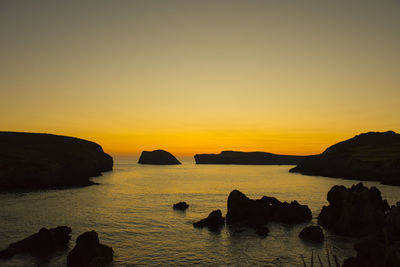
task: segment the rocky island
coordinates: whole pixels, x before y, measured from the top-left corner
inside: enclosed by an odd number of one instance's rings
[[[21,188],[42,188],[59,187],[82,186],[94,184],[94,182],[90,181],[90,177],[99,176],[102,172],[112,170],[113,165],[113,161],[112,157],[105,153],[100,145],[93,142],[77,138],[71,137],[48,134],[13,132],[0,132],[0,189]]]
[[[391,131],[385,132],[371,132],[358,135],[352,138],[334,145],[326,149],[322,154],[308,157],[289,171],[308,175],[312,175],[361,180],[380,181],[385,184],[400,185],[400,134]]]
[[[194,156],[196,164],[227,164],[250,165],[295,165],[299,164],[302,160],[308,156],[281,155],[264,152],[250,152],[228,151],[223,151],[219,154],[197,154]]]
[[[140,164],[165,165],[180,165],[181,163],[170,153],[166,151],[162,150],[155,150],[153,151],[144,151],[142,152],[138,162]]]

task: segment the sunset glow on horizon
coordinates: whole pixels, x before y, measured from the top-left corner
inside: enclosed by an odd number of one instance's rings
[[[193,155],[197,153],[218,153],[223,150],[264,151],[279,154],[307,155],[321,153],[330,145],[368,131],[400,131],[400,3],[396,1],[196,1],[99,1],[94,4],[45,1],[1,1],[0,6],[0,115],[0,130],[50,133],[77,137],[97,142],[105,151],[114,155],[137,154],[144,150],[164,149],[176,155]]]

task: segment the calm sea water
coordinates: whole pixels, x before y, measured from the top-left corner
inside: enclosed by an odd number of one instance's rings
[[[0,193],[0,249],[6,248],[9,243],[19,240],[38,231],[42,227],[55,227],[59,225],[69,225],[73,231],[69,249],[73,247],[78,234],[94,229],[98,232],[101,242],[114,248],[115,254],[113,266],[186,266],[190,265],[207,266],[302,266],[300,254],[304,255],[309,262],[312,250],[324,260],[326,246],[341,259],[355,254],[352,248],[354,240],[326,233],[327,239],[323,245],[301,241],[297,235],[306,224],[293,226],[272,223],[268,225],[271,234],[263,239],[257,236],[251,228],[239,233],[233,229],[225,227],[219,232],[193,228],[192,223],[207,216],[213,209],[221,209],[226,215],[226,203],[229,193],[236,188],[252,198],[259,198],[264,195],[273,196],[283,201],[297,200],[301,203],[309,205],[313,213],[313,224],[326,200],[327,191],[335,184],[352,185],[357,181],[298,175],[287,172],[292,166],[195,165],[192,158],[181,158],[184,164],[179,166],[164,166],[138,165],[136,157],[121,157],[115,159],[114,171],[93,179],[102,185],[80,188],[26,192]],[[18,255],[7,261],[0,261],[0,266],[65,266],[68,250],[58,252],[48,258],[36,259],[28,255]],[[400,199],[400,187],[387,186],[372,182],[365,182],[369,186],[377,186],[391,205]],[[174,211],[171,204],[185,200],[190,206],[186,212]]]

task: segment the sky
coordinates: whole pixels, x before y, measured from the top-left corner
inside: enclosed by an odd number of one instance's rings
[[[177,155],[192,155],[196,153],[217,153],[222,150],[263,151],[281,154],[303,155],[321,153],[328,146],[363,132],[393,130],[400,133],[400,1],[305,1],[301,0],[267,1],[166,1],[0,1],[0,130],[51,133],[79,137],[97,142],[110,154],[139,154],[142,150],[164,149]]]

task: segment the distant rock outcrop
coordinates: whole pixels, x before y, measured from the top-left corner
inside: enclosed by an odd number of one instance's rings
[[[339,235],[352,236],[366,236],[374,233],[384,225],[385,219],[385,214],[389,211],[389,207],[387,201],[382,199],[380,191],[375,187],[367,188],[360,183],[348,189],[346,187],[336,185],[328,192],[327,197],[329,205],[323,207],[318,217],[318,223],[325,228],[334,232]]]
[[[173,209],[183,210],[183,211],[185,210],[190,206],[185,202],[180,202],[173,204]]]
[[[291,203],[281,202],[275,198],[265,196],[261,199],[255,200],[250,199],[240,191],[234,190],[229,195],[227,203],[228,209],[226,219],[227,224],[242,223],[252,226],[259,226],[265,224],[270,221],[274,221],[289,224],[301,223],[312,220],[312,213],[308,206],[304,205],[300,205],[297,201],[292,201]]]
[[[304,240],[316,242],[320,242],[324,241],[325,237],[324,236],[323,231],[320,226],[311,225],[313,226],[308,226],[306,227],[300,232],[299,237],[300,238]]]
[[[371,132],[358,135],[352,138],[334,145],[326,149],[322,154],[309,157],[305,159],[294,168],[289,171],[296,172],[308,175],[313,175],[351,179],[380,181],[385,184],[400,185],[400,135],[392,131],[386,132]]]
[[[279,155],[265,152],[250,152],[228,151],[223,151],[219,154],[196,154],[194,157],[197,164],[226,164],[249,165],[294,165],[298,164],[308,156],[306,156]]]
[[[45,228],[40,229],[39,232],[32,235],[20,241],[10,244],[6,250],[0,251],[0,259],[7,259],[12,257],[16,254],[21,253],[29,253],[34,255],[43,256],[47,255],[58,249],[65,248],[70,240],[71,236],[70,237],[71,228],[66,226],[58,226],[58,227],[49,229]]]
[[[211,212],[208,216],[208,217],[197,222],[193,223],[193,226],[199,228],[205,227],[212,228],[217,228],[222,227],[225,223],[225,219],[226,218],[222,217],[222,213],[221,210],[218,209]]]
[[[138,162],[140,164],[144,164],[163,165],[177,165],[181,164],[172,154],[166,151],[162,150],[156,150],[152,151],[144,151],[142,152]]]
[[[0,132],[0,188],[45,188],[54,187],[83,186],[93,184],[89,179],[90,177],[99,176],[102,172],[112,170],[113,165],[113,161],[112,157],[105,153],[100,145],[86,140],[70,137],[47,134],[28,133],[16,132]]]
[[[114,252],[112,248],[108,246],[104,245],[99,242],[98,234],[94,231],[90,231],[82,234],[77,238],[75,247],[70,251],[67,257],[67,267],[94,267],[103,266],[108,263],[110,263],[113,259]]]

